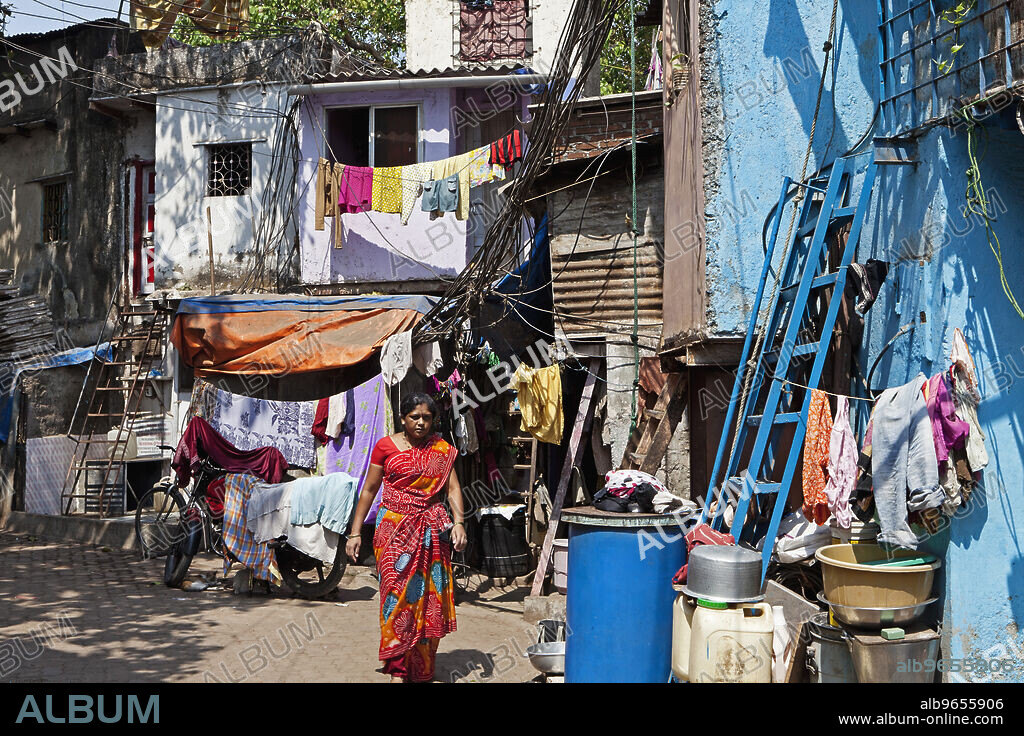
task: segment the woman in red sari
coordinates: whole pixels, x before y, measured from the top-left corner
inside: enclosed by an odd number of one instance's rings
[[[384,663],[383,671],[392,676],[392,682],[428,682],[433,679],[435,655],[440,638],[456,629],[449,543],[445,539],[450,530],[450,546],[461,552],[466,546],[461,489],[452,467],[457,451],[432,430],[438,407],[428,395],[416,392],[404,398],[399,406],[404,431],[378,441],[373,451],[368,473],[357,505],[347,543],[347,553],[354,562],[360,550],[360,530],[382,482],[384,491],[377,515],[373,546],[380,579],[380,612],[381,640],[379,657]],[[455,520],[453,524],[442,504],[447,496]]]

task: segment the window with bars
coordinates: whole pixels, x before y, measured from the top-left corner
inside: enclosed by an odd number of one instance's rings
[[[42,239],[44,243],[64,242],[68,241],[68,183],[64,181],[43,184],[42,227]]]
[[[948,0],[882,0],[879,5],[881,104],[880,108],[882,131],[890,135],[904,134],[948,118],[965,105],[1002,89],[1014,89],[1024,83],[1024,0],[978,0],[963,2]]]
[[[252,143],[247,143],[207,145],[208,169],[206,196],[212,197],[245,195],[251,185]]]

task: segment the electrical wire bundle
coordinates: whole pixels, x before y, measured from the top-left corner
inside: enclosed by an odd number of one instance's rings
[[[536,180],[549,167],[556,144],[569,122],[571,113],[583,90],[582,82],[597,63],[616,12],[623,6],[623,0],[575,0],[559,42],[553,69],[538,111],[531,122],[531,137],[517,176],[512,182],[501,210],[487,231],[483,244],[466,267],[449,285],[439,303],[427,313],[414,331],[414,344],[443,339],[456,331],[460,322],[480,305],[500,274],[507,273],[517,257],[526,202]]]

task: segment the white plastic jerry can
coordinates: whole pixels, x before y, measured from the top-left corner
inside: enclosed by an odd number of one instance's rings
[[[771,606],[765,602],[745,604],[717,603],[699,600],[692,614],[690,636],[690,654],[688,664],[689,682],[702,682],[771,683],[771,673],[774,618]]]
[[[692,619],[695,608],[687,597],[682,591],[682,586],[673,586],[677,593],[673,608],[673,615],[672,634],[673,638],[672,649],[672,671],[676,680],[680,682],[689,682],[689,665]]]

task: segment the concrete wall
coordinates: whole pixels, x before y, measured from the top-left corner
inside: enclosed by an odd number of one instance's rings
[[[783,175],[799,178],[810,131],[823,58],[822,45],[827,38],[832,4],[831,0],[724,0],[701,4],[701,87],[705,168],[707,325],[712,337],[745,333],[762,261],[761,231],[764,218],[777,200]],[[855,0],[840,0],[837,24],[835,100],[830,92],[831,76],[826,80],[808,173],[849,148],[869,126],[876,96],[877,60],[875,9]]]
[[[1024,512],[1022,448],[1024,401],[1018,378],[1024,374],[1024,322],[1010,307],[983,227],[962,218],[968,164],[965,132],[935,129],[919,140],[917,168],[882,168],[856,258],[900,261],[870,313],[860,364],[869,367],[898,329],[923,311],[927,322],[898,341],[882,360],[873,378],[873,388],[902,385],[920,371],[929,376],[946,368],[953,328],[962,327],[979,371],[984,399],[978,410],[991,460],[973,500],[927,548],[945,556],[938,586],[944,597],[944,656],[1010,659],[1015,670],[994,678],[1024,681],[1024,552],[1018,531]],[[707,251],[708,319],[715,335],[743,333],[761,264],[761,229],[786,173],[798,178],[811,124],[831,4],[828,0],[760,0],[756,2],[715,2],[702,7],[703,62],[701,70],[708,228]],[[867,128],[877,96],[876,12],[850,0],[839,2],[837,78],[834,99],[826,82],[809,171],[849,148]],[[1001,240],[1005,272],[1019,298],[1022,290],[1012,275],[1024,269],[1020,233],[1024,227],[1019,200],[1024,174],[1024,139],[1013,123],[1003,130],[990,123],[986,155],[981,164],[984,183],[1000,214],[995,229]]]
[[[98,322],[105,317],[112,290],[116,288],[120,272],[122,225],[117,204],[120,200],[120,164],[124,154],[125,124],[89,109],[92,61],[105,53],[112,33],[117,33],[119,48],[132,48],[124,31],[88,27],[36,38],[16,37],[16,42],[54,59],[65,46],[79,69],[67,68],[68,77],[47,83],[35,95],[22,94],[17,104],[0,114],[0,126],[46,118],[55,122],[55,130],[37,126],[25,134],[8,135],[0,144],[0,267],[15,268],[15,280],[24,294],[38,293],[48,300],[57,327],[66,329],[72,341],[81,345],[95,340]],[[31,180],[67,172],[69,185],[68,244],[43,244],[41,240],[42,185]],[[39,62],[39,55],[16,53],[0,65],[0,73],[21,74],[30,90],[36,86],[31,66]]]
[[[423,70],[445,69],[453,66],[453,46],[454,32],[453,3],[449,0],[406,0],[406,65],[408,69],[416,71]]]
[[[467,222],[457,221],[452,212],[434,220],[417,205],[407,225],[402,225],[400,215],[374,212],[344,214],[341,218],[344,247],[333,248],[333,224],[329,219],[324,231],[315,231],[312,186],[316,179],[316,160],[325,154],[325,108],[336,106],[378,104],[415,104],[420,106],[420,161],[440,160],[457,153],[450,127],[455,91],[442,89],[401,92],[352,93],[310,96],[301,111],[300,134],[301,157],[300,182],[311,182],[301,202],[299,215],[301,274],[303,283],[324,284],[345,282],[432,279],[455,276],[464,268],[470,256],[466,238]]]
[[[259,225],[267,216],[280,226],[283,210],[293,192],[283,190],[279,210],[263,212],[263,195],[268,183],[275,143],[284,132],[280,123],[287,97],[284,85],[262,85],[256,82],[239,87],[213,88],[160,95],[156,115],[156,216],[154,237],[157,263],[156,288],[176,288],[180,292],[209,291],[210,275],[207,233],[207,208],[210,208],[214,249],[214,273],[218,291],[236,285],[247,272],[253,241],[253,220]],[[206,197],[208,150],[200,143],[252,141],[252,167],[251,186],[246,196]],[[295,236],[287,229],[277,241],[286,249]]]
[[[921,139],[918,148],[919,168],[883,169],[875,189],[871,224],[861,242],[858,261],[871,257],[900,262],[870,313],[862,364],[869,365],[900,328],[924,311],[927,322],[896,342],[881,360],[873,381],[875,387],[898,386],[922,372],[929,376],[946,369],[954,327],[962,328],[976,364],[983,396],[978,412],[990,460],[969,504],[959,509],[947,531],[929,542],[930,549],[946,556],[944,576],[946,657],[1008,659],[1015,663],[1013,673],[999,675],[1002,680],[1024,681],[1024,545],[1020,538],[1020,524],[1024,514],[1024,424],[1024,393],[1020,379],[1024,374],[1024,320],[1014,312],[1000,285],[999,269],[980,220],[962,217],[968,163],[965,131],[934,130]],[[981,160],[982,179],[1000,214],[994,228],[1002,245],[1003,265],[1014,294],[1021,299],[1020,279],[1012,276],[1024,270],[1021,233],[1024,229],[1020,190],[1024,179],[1024,138],[1018,130],[1000,130],[991,125],[986,133],[990,153]]]

